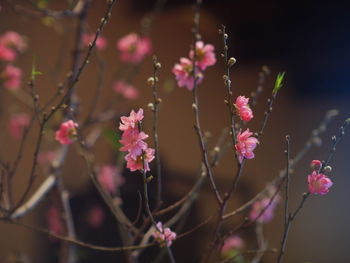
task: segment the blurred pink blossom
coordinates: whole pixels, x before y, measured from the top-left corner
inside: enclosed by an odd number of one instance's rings
[[[59,210],[56,206],[52,205],[51,205],[48,210],[47,213],[48,229],[54,234],[58,235],[62,235],[63,233],[63,228]],[[55,240],[54,238],[53,240]]]
[[[222,246],[221,253],[225,253],[233,249],[235,249],[239,250],[243,248],[244,244],[243,240],[238,236],[236,235],[234,235],[229,237],[224,241],[224,245]]]
[[[328,177],[321,173],[316,172],[318,171],[313,171],[312,174],[308,175],[308,188],[310,193],[313,194],[317,194],[324,195],[328,193],[329,192],[329,188],[334,184],[332,182]]]
[[[256,220],[261,223],[267,223],[271,221],[273,219],[274,213],[275,208],[278,202],[278,197],[274,197],[276,198],[270,203],[271,197],[267,198],[265,198],[259,201],[256,201],[252,206],[252,208],[249,214],[249,219],[252,221]],[[260,214],[264,209],[264,211],[260,216]]]
[[[105,213],[104,209],[100,206],[99,205],[95,205],[91,207],[88,213],[87,220],[87,222],[91,227],[96,229],[101,227],[105,218]]]
[[[38,162],[42,165],[49,164],[47,163],[52,163],[55,159],[57,155],[58,154],[54,151],[48,151],[44,152],[40,152],[38,156]]]
[[[108,193],[115,194],[116,192],[118,187],[124,184],[125,180],[123,179],[125,178],[120,175],[120,172],[118,168],[114,166],[110,165],[105,165],[100,168],[100,170],[98,176],[98,180],[99,182]]]
[[[0,60],[2,60],[7,62],[11,62],[15,60],[16,56],[16,52],[12,49],[8,47],[7,47],[3,44],[0,43]]]
[[[18,114],[13,114],[10,119],[9,126],[10,135],[15,138],[18,139],[22,136],[23,129],[27,127],[29,127],[28,126],[30,122],[30,118],[28,114],[24,113],[16,113]]]
[[[68,121],[61,123],[59,130],[56,131],[56,134],[55,139],[61,143],[62,144],[71,144],[76,138],[77,132],[76,128],[78,127],[78,124],[71,120],[68,120]]]
[[[179,64],[175,64],[172,70],[174,74],[177,81],[177,85],[180,87],[186,87],[190,92],[194,87],[193,68],[192,61],[187,58],[183,57],[182,57]],[[199,70],[196,74],[197,78],[197,84],[201,83],[203,79],[203,75]]]
[[[170,228],[164,228],[161,222],[159,222],[156,224],[157,228],[153,234],[154,239],[159,243],[161,247],[164,247],[165,245],[169,247],[171,246],[173,241],[176,240],[177,235],[176,233],[171,231]]]
[[[248,130],[250,129],[248,129],[242,133],[241,134],[241,130],[237,135],[237,142],[235,146],[238,156],[239,161],[241,164],[244,158],[249,159],[253,159],[255,156],[253,152],[259,142],[257,138],[251,136],[254,134]]]
[[[196,44],[196,65],[198,65],[199,69],[204,70],[209,66],[211,66],[215,64],[216,63],[216,59],[214,51],[214,46],[210,44],[206,44],[205,45],[203,41],[197,41]],[[192,49],[189,53],[189,56],[192,60],[194,53]]]
[[[141,37],[139,36],[135,33],[130,33],[117,41],[117,49],[119,50],[120,54],[120,58],[122,61],[136,64],[142,61],[146,55],[148,55],[151,51],[152,47],[151,40],[147,37]]]
[[[116,81],[114,84],[113,88],[115,92],[120,94],[126,98],[127,99],[137,99],[139,96],[139,91],[133,86],[123,81]]]
[[[26,46],[26,44],[22,36],[16,32],[10,31],[7,32],[1,36],[0,37],[0,44],[1,44],[9,48],[14,49],[17,51],[21,52],[25,50]]]
[[[13,66],[11,65],[7,65],[4,71],[2,72],[1,76],[2,82],[3,80],[4,87],[10,90],[16,90],[20,88],[20,85],[22,73],[21,69]]]
[[[97,49],[101,51],[105,49],[107,45],[107,41],[106,41],[105,37],[101,36],[99,36],[96,41],[95,45]],[[85,33],[83,37],[83,42],[85,46],[89,46],[90,42],[91,44],[95,37],[95,34],[89,34]]]

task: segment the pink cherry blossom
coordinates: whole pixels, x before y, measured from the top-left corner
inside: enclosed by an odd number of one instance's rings
[[[11,65],[7,65],[4,71],[2,72],[1,77],[4,87],[10,90],[16,90],[20,88],[20,84],[21,80],[22,72],[20,68],[15,67]]]
[[[121,124],[120,122],[119,128],[121,131],[125,131],[129,129],[133,129],[136,127],[137,129],[137,123],[141,121],[144,117],[142,108],[140,108],[137,113],[133,110],[131,112],[129,116],[130,117],[123,116],[119,119],[121,119]]]
[[[236,100],[235,106],[238,108],[245,106],[249,103],[249,98],[247,98],[244,96],[238,96]]]
[[[139,91],[133,86],[123,81],[116,81],[114,84],[113,88],[116,93],[121,94],[124,98],[129,99],[137,99],[139,96]]]
[[[156,224],[157,228],[153,234],[153,237],[160,245],[162,247],[168,246],[169,247],[171,246],[173,241],[176,240],[177,235],[176,233],[171,231],[170,228],[164,228],[161,222],[159,222]]]
[[[253,117],[253,113],[250,107],[248,106],[243,106],[238,109],[238,113],[241,119],[242,120],[247,122],[251,120],[254,116]]]
[[[120,175],[120,172],[118,168],[114,166],[110,165],[105,165],[100,168],[100,170],[98,176],[98,180],[99,182],[105,190],[112,194],[116,193],[118,187],[124,184],[125,180],[123,179],[125,178]]]
[[[76,123],[72,120],[67,120],[69,121],[64,122],[60,125],[60,129],[56,131],[56,134],[55,139],[61,143],[62,144],[71,144],[76,138],[77,132],[76,128],[78,127],[78,123]]]
[[[99,205],[95,205],[91,207],[88,213],[87,220],[87,222],[91,227],[96,229],[101,227],[105,218],[105,213],[104,209],[100,206]]]
[[[254,134],[248,130],[250,129],[248,129],[242,133],[241,134],[241,130],[237,135],[237,142],[235,146],[238,156],[239,161],[241,164],[244,158],[249,159],[253,159],[255,156],[253,152],[259,142],[257,138],[251,136]]]
[[[122,61],[131,63],[136,64],[142,61],[146,55],[148,55],[151,51],[152,47],[151,40],[147,37],[141,37],[139,36],[135,33],[131,33],[118,40],[117,45],[117,49],[119,50],[120,54],[120,58]]]
[[[185,87],[189,90],[191,91],[194,87],[193,69],[193,65],[191,60],[187,58],[182,57],[179,64],[175,64],[172,70],[174,74],[177,81],[178,86],[181,87]],[[201,83],[203,79],[203,75],[199,70],[196,74],[197,78],[197,84]]]
[[[128,130],[123,133],[122,138],[119,142],[124,146],[120,148],[120,151],[128,151],[131,158],[135,159],[136,161],[137,156],[141,155],[143,150],[147,150],[147,143],[142,140],[149,138],[147,137],[149,137],[146,133],[142,132],[140,132],[136,129],[132,129],[134,130]]]
[[[235,249],[239,250],[243,248],[244,247],[244,243],[242,239],[238,236],[236,235],[234,235],[229,237],[224,241],[224,245],[222,246],[221,253],[225,253],[233,249]]]
[[[322,166],[322,162],[318,160],[312,160],[310,164],[310,166],[313,170],[317,170],[317,171],[321,169]]]
[[[242,120],[247,122],[251,120],[254,117],[251,108],[250,108],[248,103],[250,99],[243,96],[238,96],[236,100],[235,106],[238,114],[241,119]]]
[[[199,69],[204,70],[209,66],[211,66],[215,64],[216,63],[216,59],[214,51],[214,46],[210,44],[206,44],[205,45],[203,41],[197,41],[196,44],[196,65],[198,65]],[[189,53],[189,56],[192,60],[194,53],[192,49]]]
[[[22,52],[26,48],[26,44],[22,36],[16,32],[10,31],[8,32],[7,32],[3,35],[0,38],[0,43],[5,46],[9,48],[14,49],[17,51]]]
[[[145,170],[146,171],[150,171],[149,163],[154,159],[155,150],[151,148],[148,148],[144,150],[142,154],[139,155],[134,158],[133,157],[130,153],[125,156],[125,160],[127,161],[127,168],[131,170],[129,171],[137,171],[137,170],[141,171]]]
[[[317,194],[324,195],[328,193],[329,192],[329,188],[333,185],[333,183],[328,177],[321,173],[316,172],[318,171],[313,171],[312,174],[308,175],[308,188],[310,193],[313,194]]]
[[[4,44],[0,43],[0,60],[6,61],[7,62],[11,62],[15,60],[17,54],[16,53],[13,49],[10,48],[5,46]]]
[[[9,127],[10,135],[15,138],[18,139],[22,136],[23,129],[27,127],[29,127],[28,126],[30,122],[30,118],[28,114],[24,113],[16,113],[18,114],[13,114],[10,119]]]
[[[101,36],[99,36],[96,41],[95,45],[97,49],[101,51],[105,49],[107,45],[107,41],[106,41],[105,37]],[[90,42],[91,44],[95,37],[95,34],[89,34],[85,33],[83,37],[83,42],[85,46],[89,46]]]

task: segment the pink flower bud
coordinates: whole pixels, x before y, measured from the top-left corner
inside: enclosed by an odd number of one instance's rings
[[[311,169],[319,171],[320,170],[322,166],[322,162],[318,160],[312,160],[310,164]]]
[[[164,228],[161,222],[158,222],[157,225],[157,229],[153,234],[154,239],[159,243],[161,247],[164,247],[165,245],[169,247],[171,246],[173,241],[176,240],[177,235],[176,233],[171,231],[170,228]]]
[[[237,135],[237,142],[235,146],[238,156],[239,161],[241,164],[244,158],[249,159],[253,159],[255,156],[253,152],[259,142],[258,139],[252,136],[253,133],[248,130],[250,129],[248,129],[242,133],[241,134],[241,130]]]

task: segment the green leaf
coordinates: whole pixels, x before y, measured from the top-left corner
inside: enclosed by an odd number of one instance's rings
[[[104,129],[103,135],[104,137],[107,141],[112,147],[116,152],[119,152],[119,148],[121,147],[121,143],[119,142],[120,138],[119,134],[113,130],[111,129],[106,129],[105,131]]]
[[[36,66],[35,61],[36,59],[34,55],[33,57],[32,69],[31,74],[31,80],[35,81],[33,80],[35,80],[35,76],[40,75],[44,74],[43,73],[36,70]]]
[[[347,118],[349,119],[345,119],[347,120],[344,122],[349,123],[350,123],[350,118]]]
[[[276,95],[281,88],[282,88],[283,84],[283,82],[282,84],[285,74],[285,72],[281,73],[277,73],[279,74],[277,75],[273,91],[272,92],[273,95]]]

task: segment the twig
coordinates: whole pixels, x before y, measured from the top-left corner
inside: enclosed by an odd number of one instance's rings
[[[156,180],[156,202],[155,206],[157,210],[161,206],[162,200],[162,185],[161,166],[159,148],[158,129],[157,131],[158,124],[158,120],[159,104],[161,103],[161,99],[158,95],[157,88],[158,79],[157,75],[157,71],[160,69],[161,65],[157,60],[156,56],[154,56],[153,59],[153,75],[149,80],[150,84],[152,88],[153,98],[152,108],[153,116],[153,137],[155,149],[156,173],[157,173]]]
[[[210,167],[207,150],[205,144],[202,129],[201,131],[199,112],[199,104],[197,88],[198,88],[197,81],[197,67],[196,63],[197,57],[196,46],[197,40],[200,38],[199,31],[200,7],[203,0],[196,0],[195,8],[193,33],[194,37],[193,48],[193,58],[192,62],[193,68],[193,102],[192,106],[194,111],[195,117],[195,123],[194,127],[198,138],[201,150],[202,156],[202,160],[207,170],[207,174],[208,176],[217,201],[219,205],[222,203],[222,200],[215,183],[214,180],[211,167]]]

